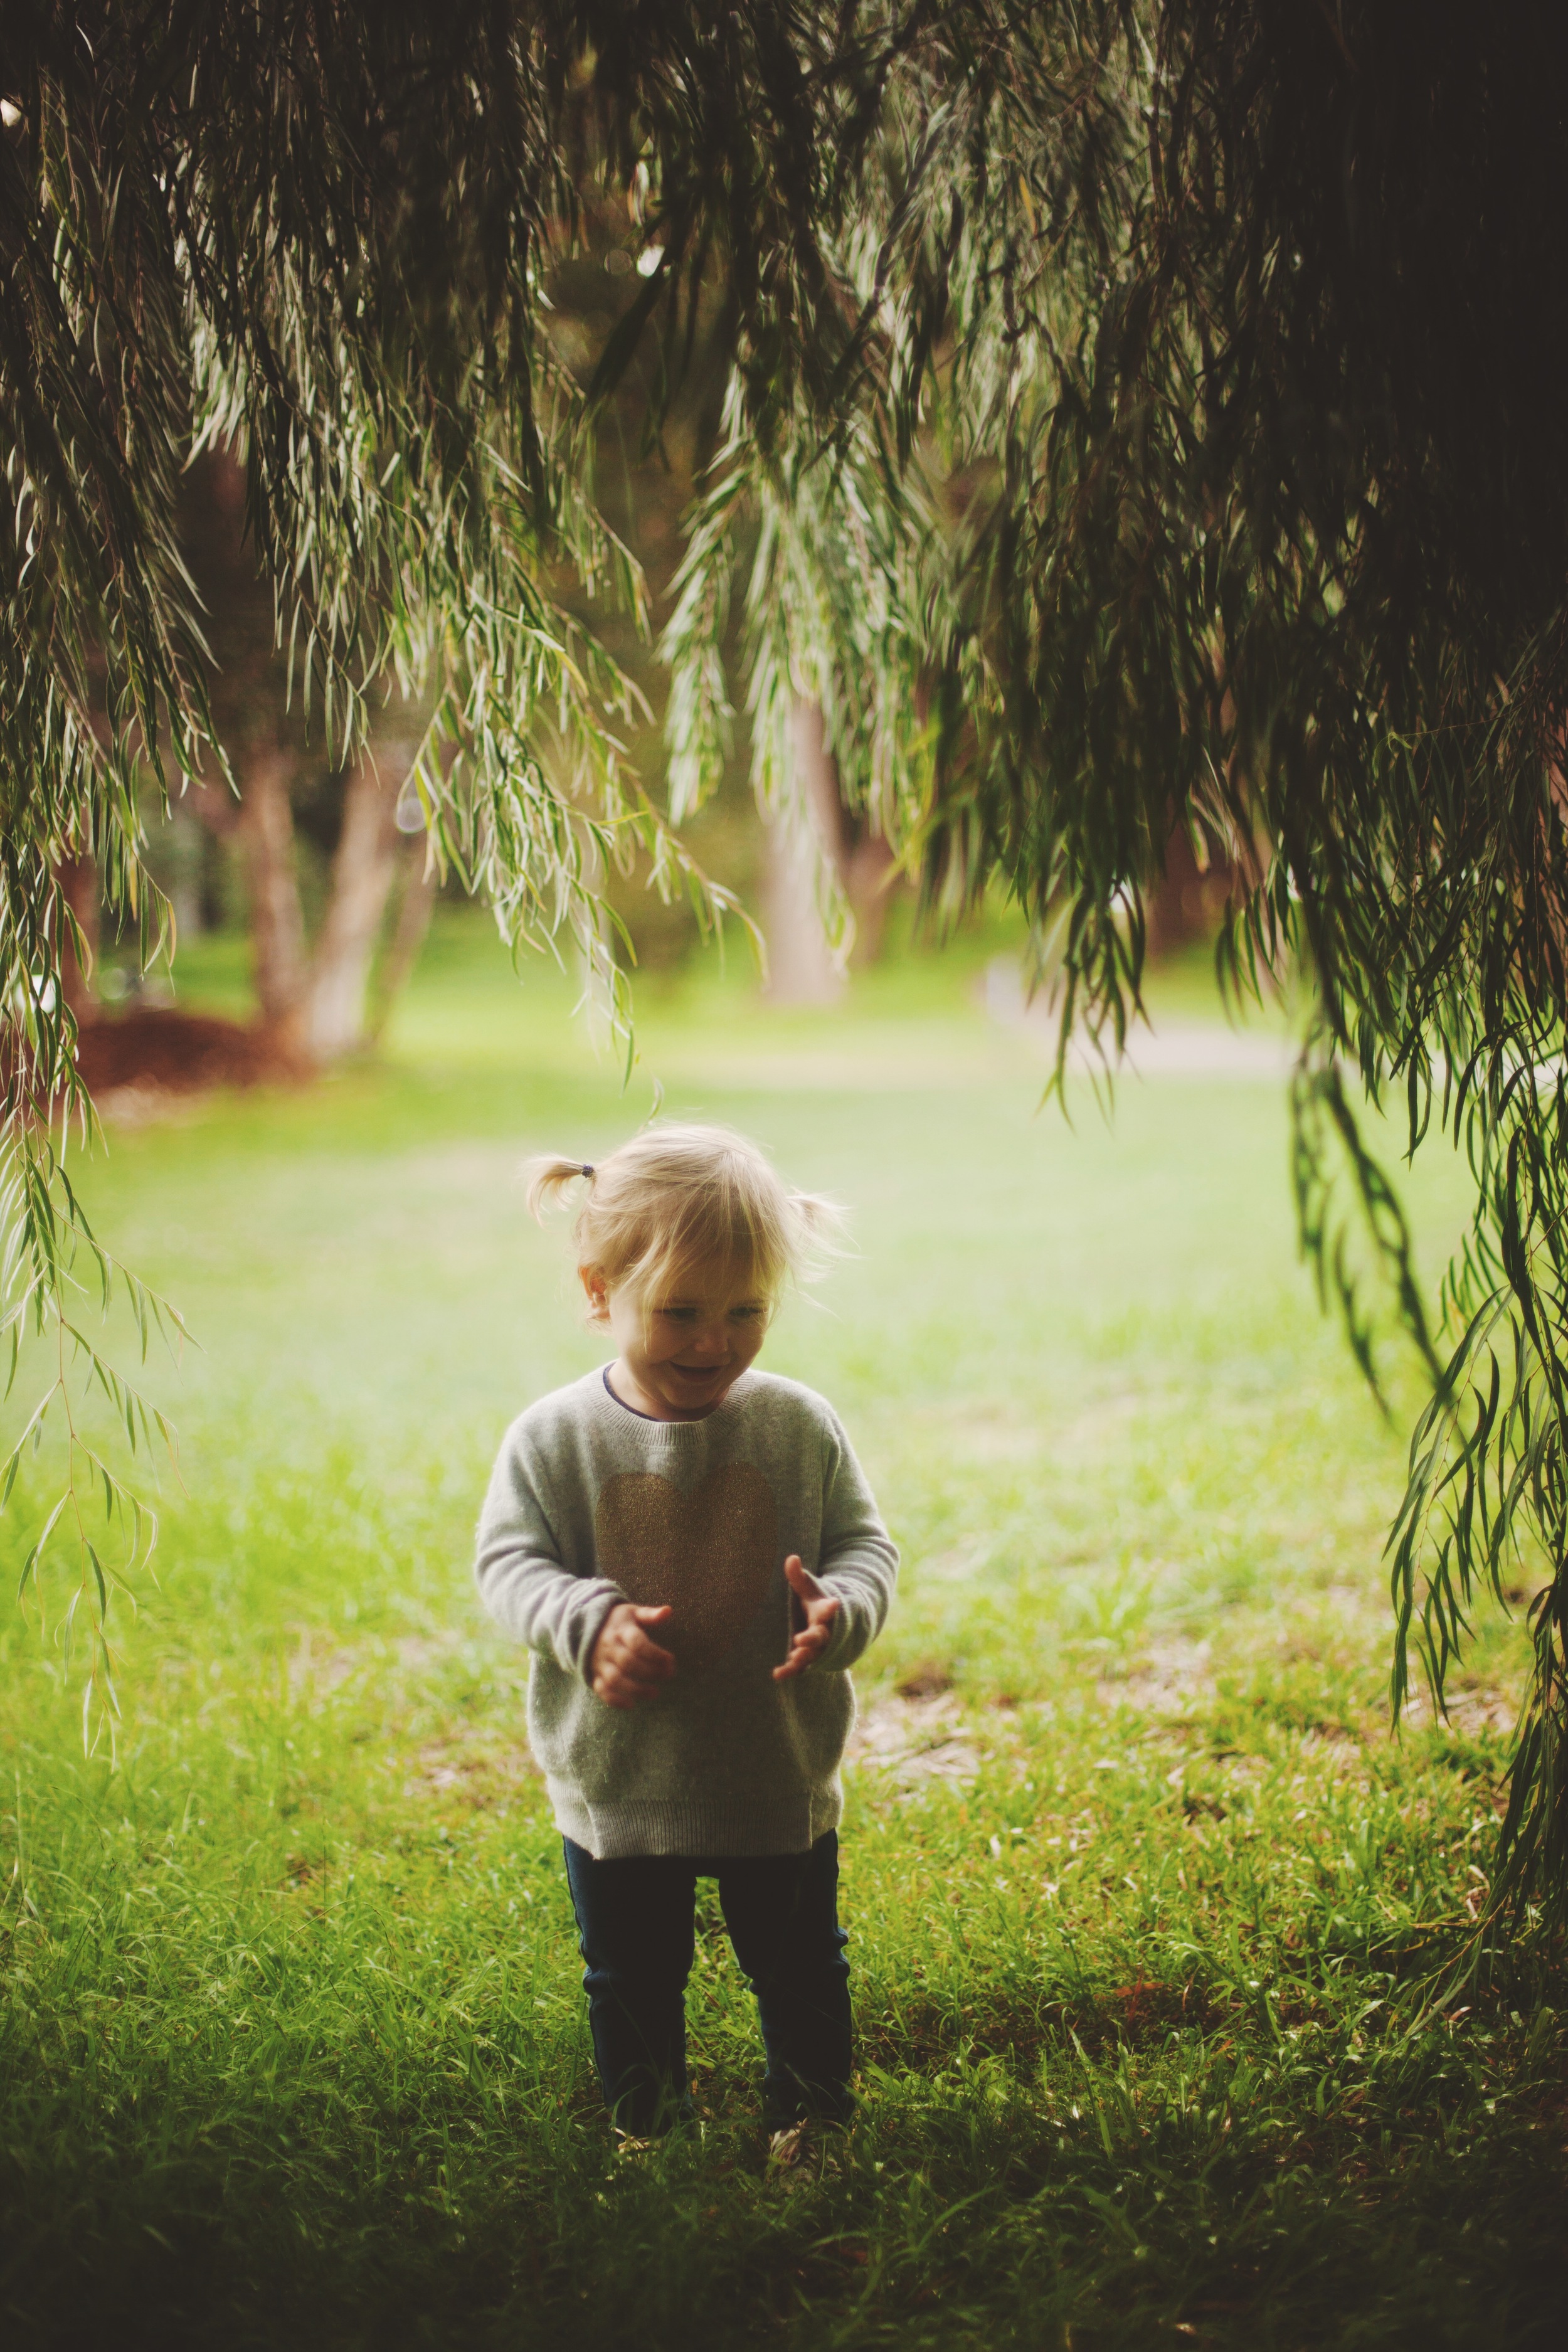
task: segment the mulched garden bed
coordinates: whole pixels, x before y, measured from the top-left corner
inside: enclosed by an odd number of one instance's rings
[[[190,1093],[215,1087],[297,1082],[307,1075],[304,1064],[273,1033],[216,1017],[193,1014],[172,1009],[141,1007],[118,1014],[106,1014],[81,1027],[79,1042],[79,1067],[93,1097],[125,1089]]]

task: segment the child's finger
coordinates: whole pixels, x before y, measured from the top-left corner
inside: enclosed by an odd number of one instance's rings
[[[635,1698],[652,1696],[659,1690],[662,1677],[649,1677],[622,1669],[616,1670],[616,1686],[630,1694]]]
[[[647,1680],[664,1680],[675,1674],[677,1663],[673,1654],[642,1635],[628,1644],[624,1668]]]
[[[625,1709],[633,1708],[642,1700],[657,1695],[662,1679],[647,1679],[618,1664],[609,1664],[595,1678],[594,1687],[596,1693],[607,1705]]]
[[[613,1685],[600,1691],[598,1695],[605,1705],[618,1711],[633,1711],[653,1694],[648,1686],[629,1685],[618,1681]]]
[[[773,1670],[773,1679],[787,1679],[805,1670],[825,1649],[828,1636],[826,1626],[809,1627],[795,1634],[784,1662]]]
[[[784,1571],[787,1580],[795,1593],[804,1600],[810,1601],[821,1598],[823,1589],[817,1581],[805,1568],[802,1559],[797,1555],[790,1555],[784,1562]]]
[[[658,1659],[673,1661],[670,1652],[639,1624],[626,1626],[624,1631],[624,1643],[628,1654],[642,1660]]]
[[[637,1608],[633,1612],[635,1622],[625,1628],[625,1643],[627,1654],[639,1673],[665,1677],[674,1673],[676,1662],[672,1653],[652,1638],[646,1629],[651,1625],[662,1628],[674,1614],[671,1606],[662,1605],[657,1608]]]

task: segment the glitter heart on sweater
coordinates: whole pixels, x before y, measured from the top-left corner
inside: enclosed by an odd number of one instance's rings
[[[623,1473],[609,1479],[600,1492],[595,1517],[597,1568],[639,1606],[670,1605],[675,1612],[668,1626],[653,1634],[688,1671],[698,1672],[717,1663],[733,1646],[768,1591],[775,1565],[776,1516],[773,1494],[765,1475],[752,1465],[733,1463],[718,1467],[697,1486],[685,1493],[654,1473]]]

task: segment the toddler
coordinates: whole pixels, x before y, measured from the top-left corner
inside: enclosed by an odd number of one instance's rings
[[[766,2119],[789,2154],[803,2118],[847,2116],[852,2051],[848,1971],[837,1911],[839,1762],[855,1711],[848,1669],[881,1628],[898,1559],[846,1434],[826,1401],[798,1383],[752,1369],[786,1280],[799,1275],[836,1214],[826,1202],[786,1189],[756,1146],[717,1128],[668,1124],[648,1128],[595,1167],[552,1158],[531,1165],[530,1208],[581,1184],[574,1241],[591,1319],[616,1348],[615,1360],[531,1405],[506,1433],[480,1518],[476,1576],[491,1614],[533,1653],[527,1708],[531,1743],[547,1778],[578,1927],[595,2057],[611,2120],[623,2138],[652,2136],[689,2113],[682,1996],[693,1958],[695,1880],[715,1875],[727,1931],[756,1995],[764,2045]]]

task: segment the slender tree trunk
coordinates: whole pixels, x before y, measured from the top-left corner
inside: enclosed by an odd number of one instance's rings
[[[205,828],[187,800],[174,803],[170,834],[171,865],[170,902],[174,922],[177,944],[199,936],[204,928],[203,879],[205,847]]]
[[[827,1004],[836,1003],[843,992],[844,978],[833,957],[824,930],[818,901],[818,854],[813,842],[795,825],[771,815],[765,819],[763,887],[763,927],[768,950],[767,997],[777,1004]]]
[[[395,926],[379,973],[375,1005],[369,1030],[371,1043],[380,1039],[393,1007],[412,973],[430,922],[440,882],[434,860],[427,854],[426,836],[422,834],[407,841],[397,855],[405,876]]]
[[[59,961],[59,982],[63,1002],[74,1016],[79,1029],[96,1020],[100,1009],[92,983],[91,966],[96,962],[100,934],[100,878],[96,860],[88,856],[62,859],[56,870],[61,891],[80,929],[89,955],[89,967],[83,970],[69,926],[62,924]]]
[[[397,836],[394,816],[396,793],[384,786],[368,752],[347,779],[340,839],[332,862],[331,897],[315,951],[303,1026],[303,1043],[313,1059],[330,1062],[365,1042],[367,991],[373,957],[395,876]]]
[[[841,818],[837,774],[826,744],[821,710],[815,703],[797,698],[791,718],[790,747],[794,778],[807,821],[788,822],[772,814],[765,816],[763,926],[769,951],[768,997],[779,1004],[826,1004],[838,1001],[845,978],[827,944],[818,898],[819,866],[824,850],[837,864]]]
[[[851,961],[858,967],[875,962],[879,955],[889,905],[896,864],[895,854],[882,836],[864,824],[852,845],[847,848],[839,871],[856,926]]]
[[[296,874],[293,819],[289,798],[293,758],[280,745],[271,743],[257,750],[242,770],[240,833],[245,847],[250,891],[253,967],[261,1023],[294,1044],[298,1038],[308,980],[304,925]]]
[[[295,1053],[316,1062],[331,1061],[370,1041],[418,954],[437,887],[435,875],[424,876],[424,838],[411,849],[410,876],[377,998],[383,1002],[373,1023],[366,1013],[374,955],[400,861],[395,808],[407,762],[405,747],[394,742],[382,745],[384,780],[369,753],[346,782],[341,834],[332,860],[327,909],[313,950],[308,945],[296,870],[295,833],[289,793],[295,764],[292,752],[274,741],[257,748],[240,768],[241,799],[238,807],[211,793],[195,804],[202,825],[219,838],[237,837],[243,848],[249,887],[253,972],[260,1022]]]
[[[1144,894],[1147,951],[1152,958],[1164,956],[1214,934],[1221,923],[1237,878],[1229,863],[1218,851],[1212,855],[1207,871],[1200,870],[1185,825],[1175,826],[1166,845],[1163,875]]]
[[[844,808],[836,761],[827,747],[821,707],[802,697],[794,705],[790,734],[792,764],[810,826],[809,833],[766,819],[763,926],[770,954],[769,994],[778,1003],[832,1003],[843,992],[843,973],[827,945],[818,905],[817,866],[824,851],[829,858],[854,919],[852,960],[858,966],[876,961],[889,905],[889,887],[895,861],[889,846],[864,820],[851,822]]]
[[[244,532],[245,474],[233,449],[207,453],[190,472],[182,503],[182,532],[213,624],[214,709],[241,785],[237,808],[219,786],[191,794],[191,813],[217,838],[237,837],[248,874],[253,966],[259,1022],[292,1056],[327,1062],[365,1043],[367,983],[396,867],[395,801],[419,728],[418,715],[395,699],[385,709],[380,744],[389,788],[384,789],[373,749],[346,778],[341,832],[331,863],[328,902],[318,938],[308,942],[296,866],[296,836],[290,793],[303,759],[324,765],[324,751],[302,750],[287,717],[287,671],[274,641],[272,599]]]
[[[876,961],[886,919],[889,882],[895,862],[891,849],[866,818],[851,818],[844,805],[837,761],[827,747],[821,707],[802,698],[795,705],[792,737],[797,775],[805,791],[816,838],[827,851],[855,924],[850,961],[858,966]]]

